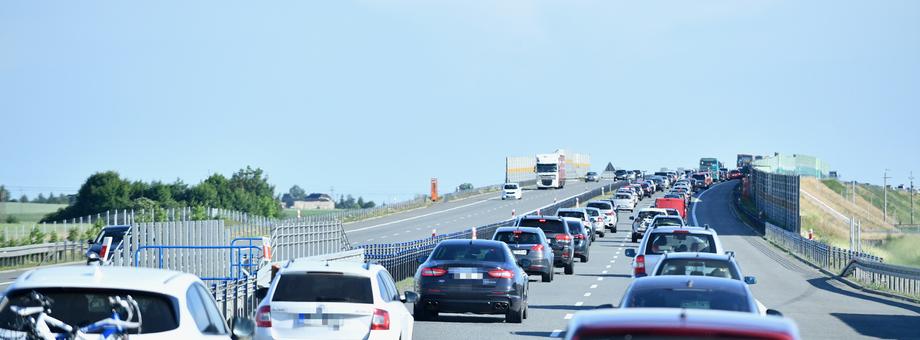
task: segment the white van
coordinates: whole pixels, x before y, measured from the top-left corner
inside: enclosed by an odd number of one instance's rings
[[[522,189],[518,183],[506,183],[503,185],[502,196],[501,196],[502,200],[514,198],[512,199],[518,199],[518,200],[522,199]]]

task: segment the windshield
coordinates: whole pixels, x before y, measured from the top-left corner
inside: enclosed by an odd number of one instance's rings
[[[692,176],[694,180],[704,181],[706,177],[704,176],[706,175],[699,174],[695,174]]]
[[[584,219],[585,215],[583,212],[577,211],[559,211],[558,213],[557,211],[557,216],[562,217],[571,217],[580,219]]]
[[[594,208],[602,210],[611,210],[612,208],[611,204],[602,202],[591,202],[586,205],[589,207]]]
[[[592,209],[586,209],[587,214],[590,216],[595,217],[600,215],[600,213],[598,210]]]
[[[547,234],[565,233],[565,230],[562,221],[553,219],[553,220],[548,219],[544,220],[536,219],[522,219],[518,226],[525,227],[536,227],[541,229]]]
[[[517,189],[518,189],[518,185],[516,184],[506,184],[504,187],[504,189],[512,190]]]
[[[739,292],[719,289],[675,288],[664,289],[657,287],[642,289],[632,289],[629,296],[624,300],[624,307],[643,308],[679,308],[719,310],[743,312],[750,312],[751,308],[748,303],[747,297]]]
[[[289,302],[336,302],[369,304],[373,303],[373,298],[370,278],[362,276],[348,275],[336,272],[307,272],[303,273],[287,273],[280,276],[272,297],[272,301]]]
[[[596,175],[596,172],[588,172],[587,175],[590,176]]]
[[[431,260],[462,261],[472,261],[507,262],[504,249],[495,246],[475,245],[463,243],[455,244],[443,244],[438,246],[431,255]]]
[[[676,218],[659,218],[655,220],[654,219],[653,224],[655,226],[682,226],[683,224],[681,220]]]
[[[704,276],[708,276],[725,278],[740,279],[739,275],[729,261],[708,259],[666,259],[659,265],[657,275],[681,275]]]
[[[685,252],[692,252],[715,253],[716,249],[712,235],[706,234],[694,234],[665,232],[667,233],[652,233],[647,244],[645,254],[658,255],[666,253]]]
[[[537,173],[556,172],[557,170],[557,164],[537,164]]]
[[[509,244],[540,244],[540,238],[538,234],[526,232],[515,233],[511,231],[501,232],[495,234],[494,240],[503,242]]]
[[[60,320],[72,326],[81,327],[111,317],[112,313],[109,297],[119,296],[124,297],[129,295],[137,301],[142,317],[141,334],[164,332],[178,328],[177,309],[172,299],[167,296],[161,294],[130,290],[103,289],[89,288],[43,288],[14,291],[6,295],[9,299],[9,304],[0,313],[0,328],[11,330],[24,330],[24,325],[21,318],[10,310],[10,306],[35,306],[39,305],[29,296],[33,290],[52,300],[51,316]],[[52,328],[53,331],[62,332],[62,330]]]

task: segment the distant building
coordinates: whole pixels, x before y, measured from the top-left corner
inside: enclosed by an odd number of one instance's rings
[[[330,210],[335,209],[335,203],[333,198],[327,194],[317,193],[312,193],[303,200],[295,200],[288,194],[286,194],[281,198],[287,208],[290,208],[302,210]]]

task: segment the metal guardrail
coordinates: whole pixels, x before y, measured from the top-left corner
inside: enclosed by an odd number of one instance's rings
[[[842,277],[850,277],[856,281],[874,289],[880,289],[916,299],[920,298],[920,268],[900,266],[883,263],[883,258],[862,252],[857,252],[829,245],[822,242],[808,239],[796,233],[790,232],[766,222],[764,237],[773,243],[797,255],[812,264],[833,273],[838,273]]]
[[[427,257],[440,241],[451,239],[468,239],[472,237],[472,229],[476,230],[477,239],[491,239],[496,229],[500,227],[513,225],[515,218],[502,221],[469,229],[464,231],[438,235],[428,238],[405,242],[384,244],[367,244],[355,246],[365,250],[365,259],[384,266],[397,282],[413,276],[417,270],[419,265],[418,258]],[[615,182],[557,202],[523,214],[522,215],[534,214],[538,211],[545,215],[554,215],[558,209],[574,206],[578,203],[582,203],[590,199],[615,190],[625,184],[625,182]]]
[[[62,242],[48,243],[12,247],[0,248],[0,267],[16,267],[30,265],[41,265],[71,262],[85,260],[85,253],[89,246],[85,242],[67,241]]]

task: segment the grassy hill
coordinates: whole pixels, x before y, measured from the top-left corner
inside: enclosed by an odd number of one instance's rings
[[[889,222],[892,224],[906,224],[910,223],[910,213],[911,209],[909,192],[889,189],[888,192],[888,202]],[[857,183],[856,188],[857,196],[867,202],[881,211],[884,209],[884,191],[881,185],[863,184]],[[824,180],[823,183],[835,192],[846,197],[851,197],[851,187],[849,183],[845,183],[835,180]],[[914,198],[915,202],[913,210],[915,223],[920,223],[920,195],[916,194]]]
[[[35,223],[49,213],[57,211],[59,209],[67,206],[63,204],[24,203],[14,202],[0,202],[0,223],[6,222],[7,216],[12,216],[21,223]]]
[[[854,217],[862,221],[864,250],[882,257],[889,263],[913,266],[920,266],[920,235],[902,233],[890,223],[884,222],[882,210],[872,202],[872,196],[864,197],[861,191],[871,194],[871,188],[857,188],[856,204],[853,203],[844,184],[834,180],[819,181],[813,178],[802,177],[801,189],[812,195],[824,204],[818,203],[802,194],[800,200],[800,213],[802,217],[802,231],[813,229],[817,239],[842,248],[849,248],[849,224],[839,217],[834,211],[848,217]],[[892,193],[889,192],[889,211],[891,211]],[[905,193],[904,197],[909,198]]]

